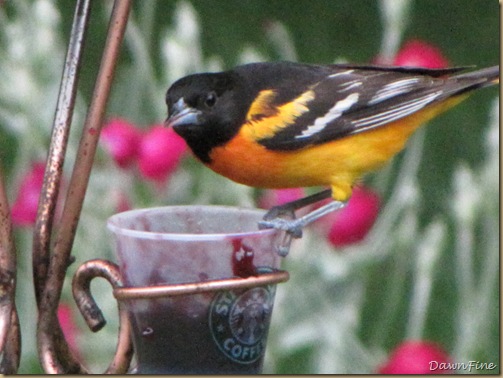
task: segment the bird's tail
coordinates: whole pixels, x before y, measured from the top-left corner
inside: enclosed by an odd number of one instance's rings
[[[470,85],[470,89],[480,88],[492,85],[499,84],[500,70],[499,65],[490,67],[470,72],[453,76],[454,79],[459,82],[467,81],[472,83],[474,85]]]

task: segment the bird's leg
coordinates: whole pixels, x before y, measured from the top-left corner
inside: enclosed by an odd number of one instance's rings
[[[322,217],[345,206],[347,202],[333,201],[299,218],[295,219],[286,219],[278,217],[269,220],[264,217],[264,220],[259,222],[259,229],[273,228],[283,230],[295,238],[300,238],[302,235],[302,228]]]
[[[259,228],[264,229],[273,228],[285,231],[282,239],[277,247],[278,254],[283,257],[287,255],[291,244],[292,238],[300,238],[302,235],[302,231],[303,227],[328,214],[331,212],[341,209],[347,204],[347,202],[333,201],[297,219],[286,219],[278,217],[270,220],[264,220],[259,222]],[[293,210],[290,212],[295,216]]]
[[[323,200],[331,197],[331,191],[332,190],[328,189],[309,196],[277,206],[272,207],[263,217],[264,221],[267,221],[275,219],[285,215],[291,218],[295,219],[295,211],[302,208]]]
[[[296,219],[294,211],[330,197],[331,195],[331,190],[327,190],[308,196],[304,198],[271,208],[259,223],[259,229],[273,228],[285,231],[285,235],[279,245],[278,249],[278,253],[283,256],[287,256],[292,238],[300,238],[302,235],[302,228],[309,224],[333,211],[339,210],[345,206],[347,202],[333,201],[301,217]],[[284,218],[286,215],[288,218]]]

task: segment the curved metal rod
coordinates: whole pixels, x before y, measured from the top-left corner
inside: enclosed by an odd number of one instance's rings
[[[47,373],[76,373],[87,372],[80,364],[72,364],[66,367],[61,362],[66,360],[66,356],[61,357],[60,352],[69,349],[64,338],[53,337],[55,330],[60,329],[57,320],[56,313],[73,242],[78,223],[100,133],[106,104],[114,74],[116,62],[126,26],[131,4],[131,0],[116,0],[112,11],[107,38],[91,102],[78,149],[76,160],[69,186],[60,223],[43,290],[39,304],[39,314],[37,332],[38,351],[42,366]]]
[[[79,0],[76,5],[69,44],[65,61],[54,120],[50,146],[45,169],[43,186],[41,191],[33,237],[33,246],[32,259],[35,294],[38,308],[40,306],[41,297],[47,276],[50,252],[50,242],[56,205],[60,187],[65,156],[77,90],[77,86],[85,37],[87,32],[90,15],[90,0]],[[53,336],[56,340],[57,352],[66,371],[74,370],[78,363],[69,348],[64,338],[60,325],[56,322]]]
[[[1,373],[6,373],[15,374],[19,365],[20,353],[20,335],[15,304],[16,274],[16,253],[9,206],[3,180],[3,176],[0,171],[0,353],[3,353],[3,359],[0,367]]]
[[[287,281],[289,278],[289,274],[287,271],[280,270],[270,273],[263,273],[256,276],[252,276],[244,278],[234,278],[214,280],[200,282],[179,284],[163,285],[144,287],[119,287],[114,290],[114,295],[118,300],[135,299],[146,299],[170,296],[188,295],[214,291],[243,289],[258,286],[263,286]]]
[[[0,365],[0,374],[16,374],[19,367],[21,351],[21,340],[20,327],[18,315],[15,306],[11,314],[10,328],[7,337],[7,341],[4,348],[3,353],[3,357],[2,361]]]
[[[92,331],[96,332],[102,328],[106,322],[102,313],[91,294],[90,289],[91,280],[97,277],[105,278],[115,290],[123,286],[122,279],[118,266],[111,262],[104,260],[90,260],[79,267],[74,276],[72,284],[72,290],[74,298],[81,313]],[[124,302],[118,302],[119,314],[119,333],[117,346],[114,358],[105,373],[110,374],[123,374],[127,372],[133,355],[133,348],[131,340],[131,328]]]

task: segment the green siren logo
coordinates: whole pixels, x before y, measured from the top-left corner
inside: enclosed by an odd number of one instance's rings
[[[257,287],[242,291],[219,292],[214,298],[211,305],[209,317],[210,328],[213,338],[221,351],[230,359],[241,364],[253,363],[261,357],[265,350],[265,344],[272,311],[275,289],[274,285]]]

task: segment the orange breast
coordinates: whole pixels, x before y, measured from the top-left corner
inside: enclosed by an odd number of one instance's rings
[[[345,201],[351,194],[351,189],[357,179],[367,172],[377,169],[403,148],[410,135],[423,123],[454,103],[444,103],[368,132],[364,132],[330,142],[293,151],[277,151],[269,150],[257,143],[250,135],[249,130],[242,131],[226,145],[215,148],[210,155],[212,162],[208,166],[216,172],[237,182],[254,187],[271,188],[303,187],[314,186],[331,186],[334,199]]]

